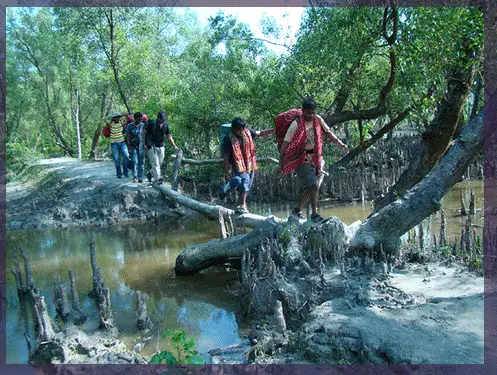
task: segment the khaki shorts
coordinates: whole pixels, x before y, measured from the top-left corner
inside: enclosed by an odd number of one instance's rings
[[[298,179],[299,184],[302,189],[304,189],[314,185],[318,185],[318,180],[316,174],[316,170],[313,165],[312,165],[308,163],[303,163],[298,167],[296,171]]]

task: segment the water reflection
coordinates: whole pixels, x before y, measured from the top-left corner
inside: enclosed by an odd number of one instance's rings
[[[239,327],[236,319],[237,297],[228,292],[228,286],[238,278],[236,272],[213,272],[186,277],[176,278],[172,271],[176,257],[186,246],[207,241],[219,237],[218,224],[201,218],[188,224],[179,222],[174,225],[135,225],[110,229],[50,230],[8,232],[6,244],[7,250],[7,268],[14,265],[13,256],[21,244],[29,257],[35,282],[45,297],[50,316],[55,317],[55,308],[53,302],[53,284],[64,284],[69,292],[68,269],[73,270],[83,312],[89,317],[82,327],[87,332],[98,330],[97,310],[94,301],[88,298],[87,293],[92,287],[89,245],[92,232],[96,234],[97,260],[106,286],[111,289],[111,300],[117,325],[124,340],[131,349],[139,338],[136,333],[135,290],[149,294],[147,306],[154,324],[154,333],[181,328],[193,337],[201,354],[206,354],[208,350],[239,343],[240,333],[248,327]],[[27,363],[27,346],[23,336],[26,331],[34,343],[31,311],[19,302],[14,277],[7,273],[6,308],[7,363]],[[467,218],[459,216],[461,190],[468,206],[470,188],[475,194],[476,215],[473,222],[480,236],[483,223],[483,181],[464,181],[453,188],[441,201],[448,223],[447,232],[450,242],[458,236]],[[344,205],[321,204],[323,216],[336,216],[348,224],[360,219],[364,221],[371,211],[370,205],[357,203]],[[292,207],[290,203],[271,205],[262,204],[251,206],[251,212],[263,214],[270,212],[281,217],[287,217]],[[437,234],[440,224],[440,213],[435,213],[427,224]],[[156,344],[155,340],[144,349],[143,354],[153,354]],[[164,341],[158,348],[169,349]]]
[[[456,241],[459,237],[468,217],[460,215],[460,195],[462,191],[467,210],[469,206],[470,193],[472,190],[475,197],[475,209],[476,213],[473,218],[473,226],[476,230],[478,235],[482,236],[483,220],[483,209],[484,205],[483,196],[483,180],[466,180],[453,186],[451,190],[445,195],[441,201],[442,208],[445,212],[447,223],[447,239],[450,241]],[[357,220],[365,221],[372,210],[371,204],[358,202],[349,204],[338,204],[324,201],[320,203],[320,214],[325,217],[337,216],[342,222],[349,225]],[[277,217],[285,218],[289,216],[290,212],[293,207],[294,201],[289,204],[253,204],[250,208],[252,213],[265,215],[270,211]],[[440,229],[440,210],[427,220],[432,220],[432,229],[433,233],[438,233]]]
[[[13,266],[13,255],[18,252],[19,244],[23,247],[29,258],[35,282],[45,297],[50,317],[56,316],[53,301],[53,285],[65,284],[67,292],[70,286],[67,274],[69,269],[73,270],[83,312],[89,317],[82,327],[87,333],[99,329],[95,302],[86,295],[92,288],[89,246],[92,233],[96,234],[96,255],[105,286],[111,289],[111,301],[117,325],[124,341],[132,348],[139,339],[136,329],[136,300],[135,291],[139,290],[149,295],[147,306],[154,324],[154,332],[162,333],[167,329],[183,329],[193,337],[200,353],[206,355],[207,351],[217,347],[239,343],[238,326],[235,317],[237,306],[236,297],[225,292],[225,285],[238,278],[236,273],[216,273],[176,279],[172,271],[177,255],[188,245],[207,241],[218,236],[217,224],[201,219],[186,226],[182,224],[167,227],[148,225],[92,230],[55,230],[7,232],[7,266]],[[7,363],[27,363],[27,346],[23,335],[26,331],[34,344],[31,312],[19,302],[14,278],[10,273],[7,277],[7,335],[9,339],[7,347]],[[154,354],[156,342],[145,348],[142,354]],[[167,345],[163,342],[159,347],[166,350]]]

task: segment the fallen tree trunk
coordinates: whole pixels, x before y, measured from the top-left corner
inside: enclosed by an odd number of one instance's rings
[[[224,161],[223,159],[196,159],[182,158],[181,160],[181,164],[184,165],[190,164],[191,165],[217,165],[217,164],[221,165],[225,162]],[[277,164],[280,162],[276,159],[271,157],[266,157],[262,158],[257,158],[257,163],[270,163]],[[171,154],[170,156],[170,160],[176,160],[176,154]]]
[[[187,197],[167,187],[163,184],[159,185],[153,185],[171,199],[182,205],[200,213],[208,218],[212,220],[219,220],[220,213],[226,220],[231,216],[235,216],[235,221],[237,225],[245,226],[251,228],[255,227],[262,222],[266,221],[268,217],[247,213],[249,214],[236,215],[234,210],[218,205],[210,205]],[[274,217],[275,222],[282,222],[283,220]]]
[[[474,156],[482,150],[484,138],[483,111],[478,114],[463,129],[460,135],[442,158],[440,162],[421,182],[411,189],[400,199],[393,202],[373,215],[361,225],[351,243],[350,248],[351,252],[360,252],[372,250],[377,251],[383,250],[388,253],[395,252],[398,248],[401,236],[431,214],[440,209],[440,200],[454,184],[458,182]]]
[[[289,236],[298,242],[297,238],[301,232],[307,239],[306,249],[312,254],[319,254],[319,259],[336,262],[338,254],[340,257],[347,245],[348,238],[358,223],[346,226],[336,218],[331,218],[318,225],[300,225],[298,230],[291,229],[292,233],[273,217],[269,217],[248,234],[229,237],[224,239],[217,239],[201,244],[189,246],[176,259],[175,271],[177,275],[190,275],[212,266],[228,263],[239,265],[246,249],[257,254],[262,243],[272,238],[276,238],[286,249],[285,253],[287,266],[291,268],[300,262],[300,258],[293,255],[291,240],[285,238]]]
[[[261,241],[276,230],[276,223],[268,219],[266,228],[258,227],[248,234],[229,237],[225,239],[212,240],[202,244],[191,246],[185,249],[176,259],[175,272],[178,275],[188,275],[195,274],[202,270],[210,267],[216,265],[224,264],[231,261],[240,262],[245,248],[252,248],[260,245]]]

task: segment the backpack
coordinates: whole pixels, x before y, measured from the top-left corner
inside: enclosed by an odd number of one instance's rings
[[[111,134],[110,127],[110,125],[106,125],[102,130],[102,134],[103,134],[105,138],[109,138]]]
[[[224,158],[224,152],[223,147],[224,139],[225,137],[230,135],[231,129],[231,123],[226,123],[221,125],[221,129],[220,146],[220,157],[223,158]]]
[[[275,124],[275,133],[277,141],[278,151],[280,151],[281,146],[284,140],[286,134],[291,123],[297,118],[303,115],[302,110],[300,109],[292,109],[285,112],[283,112],[277,115],[274,120]]]
[[[139,147],[140,145],[140,135],[143,129],[143,124],[142,126],[140,122],[140,127],[139,125],[137,129],[133,123],[134,128],[130,128],[129,134],[130,132],[130,145],[135,148]],[[131,125],[131,122],[130,124],[127,125]]]

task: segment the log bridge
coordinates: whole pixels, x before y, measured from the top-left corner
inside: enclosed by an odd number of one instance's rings
[[[483,149],[483,110],[464,127],[459,136],[446,151],[439,163],[427,174],[423,180],[405,193],[403,197],[391,203],[369,217],[364,223],[356,222],[348,226],[337,220],[345,232],[345,238],[348,247],[347,254],[351,256],[356,255],[374,254],[384,256],[396,253],[400,244],[400,237],[427,217],[440,209],[440,200],[456,182],[458,182],[474,156]],[[153,185],[176,202],[196,211],[213,220],[219,220],[223,236],[223,240],[213,240],[203,244],[188,247],[177,257],[175,270],[178,275],[192,274],[213,265],[236,261],[241,262],[245,249],[257,248],[267,238],[285,237],[284,231],[293,232],[292,224],[300,226],[298,222],[285,226],[286,221],[273,216],[267,217],[251,214],[235,215],[234,211],[219,205],[209,205],[184,196],[176,191],[163,185]],[[326,246],[328,236],[333,236],[336,226],[316,225],[311,224],[304,230],[307,234],[313,232],[321,233],[316,241]],[[251,233],[236,235],[227,236],[226,222],[255,229]],[[180,150],[175,158],[175,180],[179,176],[178,171],[182,163],[189,163],[193,160],[183,159]],[[221,159],[214,159],[208,163],[221,163]],[[173,186],[177,187],[173,180]]]

